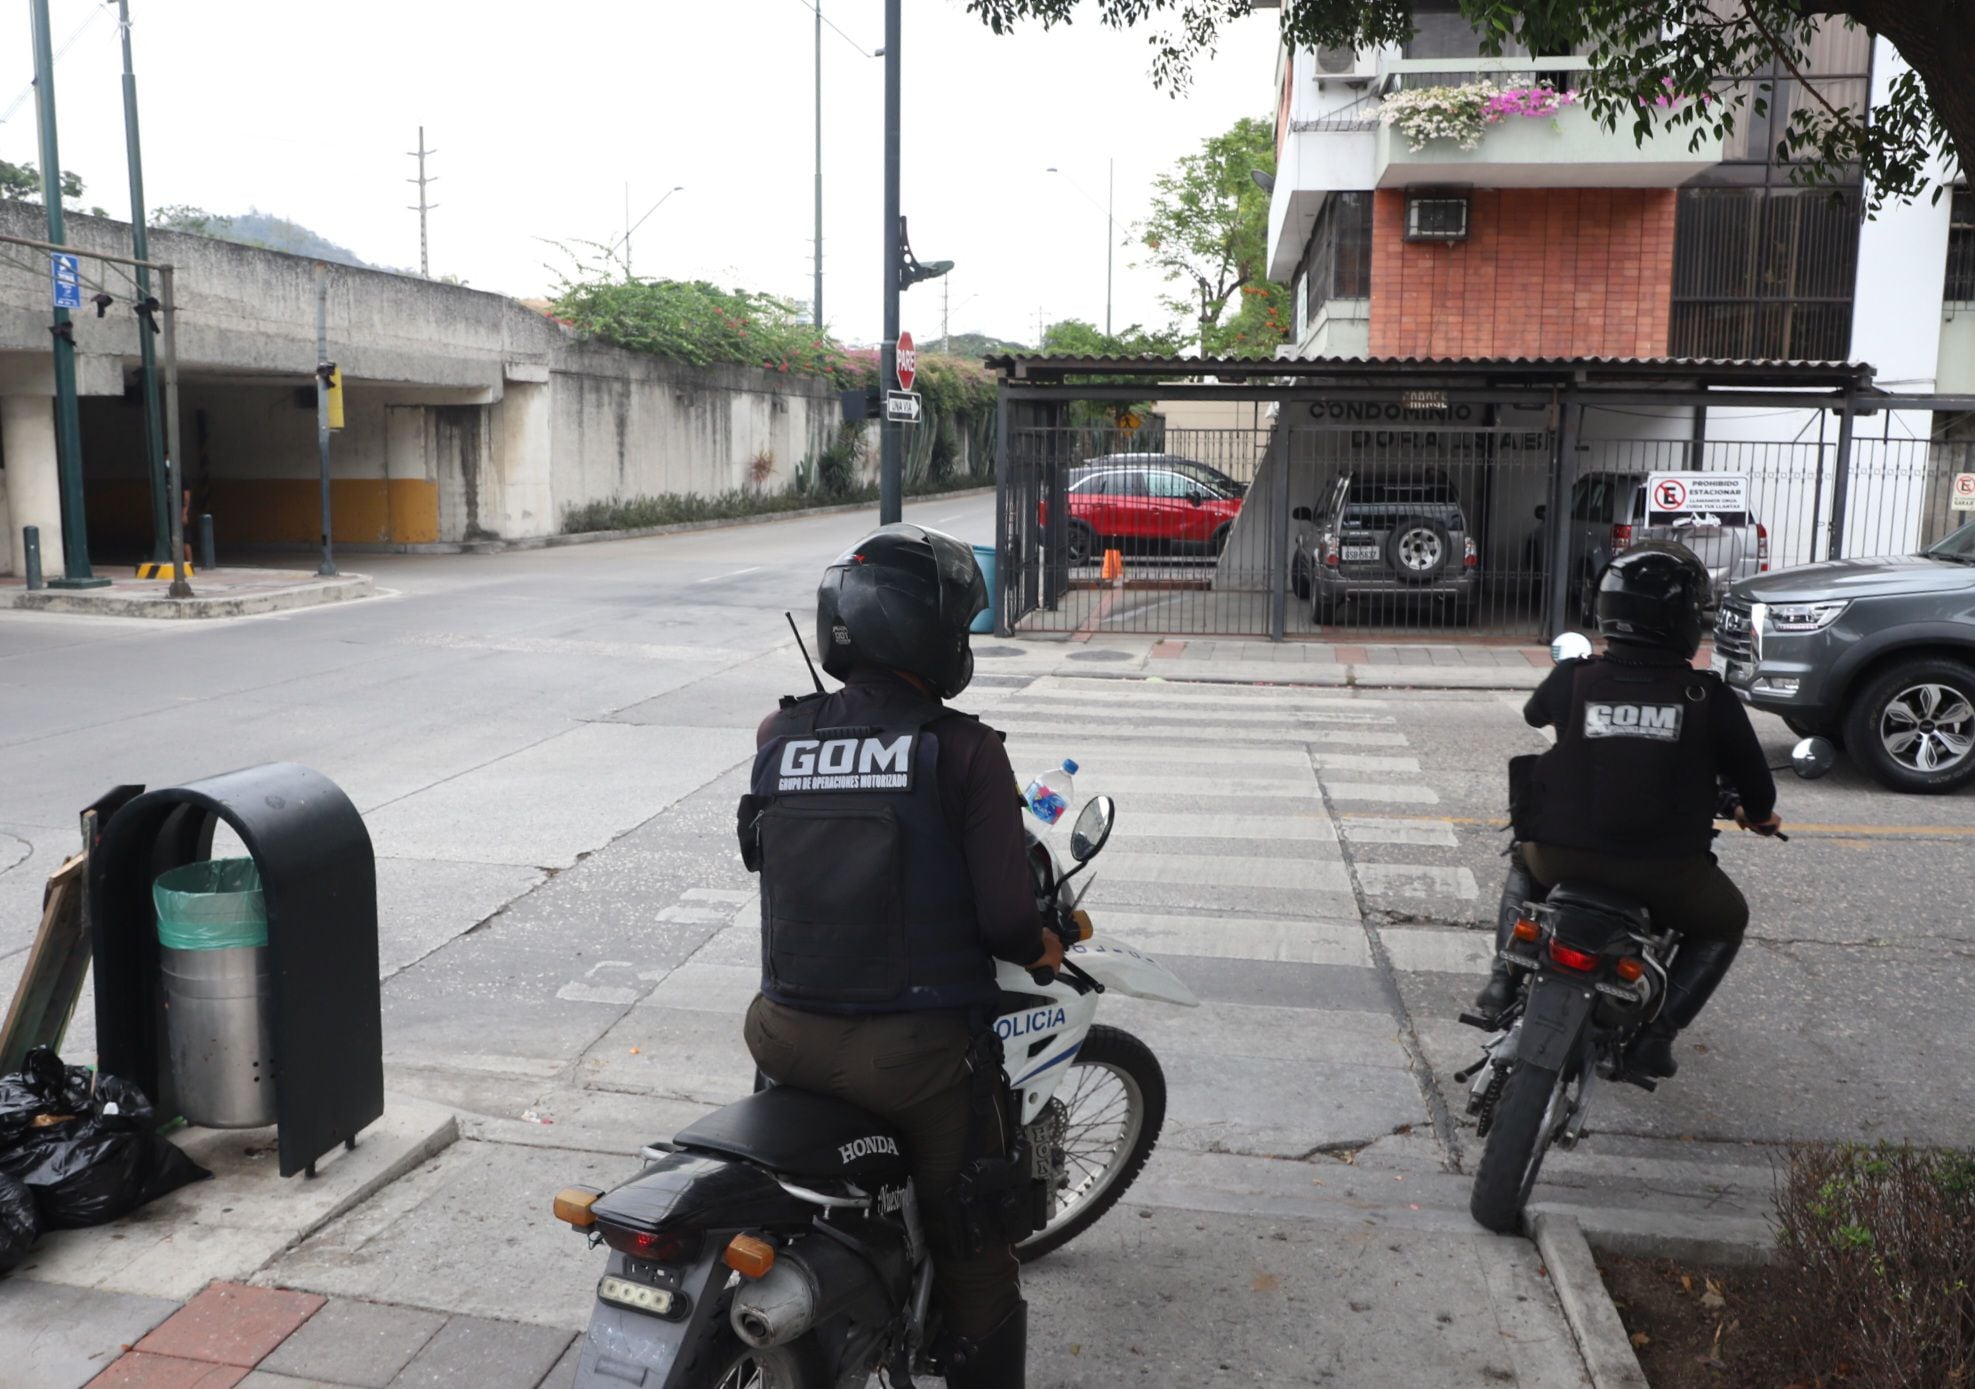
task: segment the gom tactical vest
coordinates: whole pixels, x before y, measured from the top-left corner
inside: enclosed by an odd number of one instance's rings
[[[761,874],[763,994],[781,1003],[826,1012],[893,1012],[965,1007],[996,996],[992,961],[981,943],[968,868],[959,838],[944,814],[937,779],[939,739],[931,727],[946,711],[920,723],[895,726],[816,727],[824,709],[810,710],[807,729],[777,736],[757,752],[750,795],[742,800],[739,827],[744,860]]]
[[[1556,744],[1535,760],[1531,790],[1533,814],[1525,837],[1538,842],[1630,857],[1676,856],[1706,852],[1712,840],[1717,791],[1714,722],[1718,702],[1735,698],[1713,674],[1685,667],[1635,664],[1591,658],[1572,671],[1569,709],[1556,727]]]

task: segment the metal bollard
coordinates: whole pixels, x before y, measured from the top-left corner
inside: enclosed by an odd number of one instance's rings
[[[199,569],[208,572],[216,568],[214,552],[213,520],[210,513],[201,513],[198,519],[199,531]]]
[[[41,590],[44,586],[39,530],[38,526],[28,525],[23,529],[26,576],[26,586],[29,591]]]

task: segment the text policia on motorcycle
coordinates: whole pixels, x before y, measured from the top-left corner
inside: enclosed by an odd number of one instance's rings
[[[971,547],[939,532],[901,523],[878,529],[827,566],[817,598],[816,642],[837,690],[789,697],[760,724],[752,781],[736,815],[742,861],[761,877],[762,979],[743,1031],[760,1076],[757,1091],[646,1150],[643,1171],[611,1192],[569,1187],[555,1199],[556,1214],[611,1250],[577,1372],[577,1385],[699,1389],[754,1383],[824,1389],[882,1370],[897,1387],[936,1373],[953,1389],[1017,1389],[1025,1383],[1026,1319],[1018,1265],[1061,1246],[1101,1219],[1139,1174],[1164,1124],[1165,1082],[1155,1057],[1136,1037],[1094,1021],[1104,991],[1194,1007],[1193,993],[1148,955],[1094,935],[1071,882],[1107,843],[1116,815],[1109,797],[1092,798],[1073,822],[1068,873],[1024,813],[999,734],[943,703],[964,691],[974,670],[968,630],[988,599]]]
[[[1514,844],[1497,918],[1496,949],[1488,981],[1463,1019],[1493,1034],[1480,1061],[1457,1078],[1472,1083],[1468,1105],[1484,1144],[1470,1204],[1476,1220],[1495,1231],[1515,1230],[1548,1148],[1573,1146],[1583,1132],[1588,1096],[1598,1082],[1623,1081],[1650,1090],[1677,1070],[1672,1041],[1694,1022],[1731,967],[1748,921],[1747,903],[1710,851],[1718,815],[1760,834],[1781,837],[1774,780],[1747,714],[1717,674],[1693,669],[1711,575],[1693,554],[1678,544],[1649,541],[1617,555],[1598,577],[1595,603],[1604,656],[1573,633],[1552,646],[1557,665],[1524,706],[1527,723],[1556,730],[1548,751],[1510,759],[1509,789]],[[1792,760],[1810,776],[1829,761],[1809,739]]]

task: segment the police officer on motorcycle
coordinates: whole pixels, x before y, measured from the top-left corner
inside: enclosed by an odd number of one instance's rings
[[[845,682],[836,692],[788,699],[759,726],[753,787],[743,803],[742,844],[755,846],[762,879],[763,978],[745,1022],[745,1040],[762,1073],[775,1082],[834,1095],[885,1118],[898,1129],[928,1228],[944,1325],[947,1383],[955,1389],[1019,1389],[1025,1378],[1026,1313],[1009,1229],[959,1196],[974,1191],[973,1175],[1005,1153],[1011,1138],[990,1014],[997,998],[994,959],[1053,970],[1062,960],[1062,941],[1040,916],[1029,873],[1014,774],[997,732],[941,703],[965,690],[974,672],[968,630],[988,598],[972,548],[941,532],[894,523],[869,535],[828,567],[819,588],[816,633],[825,671]]]
[[[1523,901],[1539,897],[1559,881],[1583,882],[1628,894],[1646,905],[1656,928],[1677,927],[1682,938],[1660,1016],[1643,1030],[1627,1057],[1628,1068],[1656,1078],[1675,1074],[1672,1040],[1693,1022],[1726,975],[1739,949],[1749,914],[1746,900],[1709,851],[1723,786],[1734,790],[1733,817],[1744,828],[1771,835],[1780,825],[1773,779],[1744,707],[1718,676],[1690,666],[1702,634],[1702,608],[1711,588],[1709,572],[1687,548],[1673,543],[1645,542],[1615,556],[1599,577],[1595,603],[1599,629],[1608,641],[1605,656],[1560,663],[1524,706],[1531,727],[1554,726],[1557,740],[1545,754],[1512,763],[1512,812],[1517,842],[1498,920],[1496,962],[1474,1008],[1481,1017],[1494,1020],[1514,1001],[1519,983],[1517,969],[1500,958]]]

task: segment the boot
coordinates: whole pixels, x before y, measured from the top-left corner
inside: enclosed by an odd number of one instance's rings
[[[964,1355],[958,1350],[948,1360],[945,1381],[947,1389],[1024,1389],[1026,1378],[1026,1303],[1019,1300],[995,1327],[983,1336],[963,1345]]]
[[[1501,953],[1511,942],[1513,928],[1526,902],[1542,898],[1543,891],[1523,865],[1519,854],[1512,853],[1499,904],[1495,938],[1496,953],[1491,963],[1489,979],[1474,1001],[1473,1013],[1492,1023],[1513,1003],[1517,995],[1523,971],[1501,959]]]
[[[1630,1068],[1650,1076],[1669,1078],[1677,1074],[1678,1064],[1672,1054],[1672,1043],[1678,1034],[1695,1021],[1730,969],[1741,945],[1739,941],[1692,941],[1684,943],[1669,973],[1667,998],[1659,1016],[1641,1031],[1626,1057]]]

